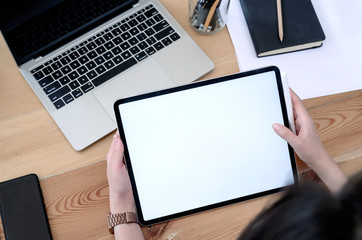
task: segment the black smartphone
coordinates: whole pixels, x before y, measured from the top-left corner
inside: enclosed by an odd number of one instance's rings
[[[8,240],[32,239],[41,240],[51,240],[52,237],[44,203],[41,189],[38,178],[36,174],[30,174],[0,183],[0,213],[4,231],[5,239]]]

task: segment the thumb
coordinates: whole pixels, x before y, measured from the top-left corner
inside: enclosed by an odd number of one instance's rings
[[[285,140],[292,146],[294,146],[297,140],[297,136],[289,129],[283,125],[278,123],[274,123],[272,126],[277,135],[278,135]]]

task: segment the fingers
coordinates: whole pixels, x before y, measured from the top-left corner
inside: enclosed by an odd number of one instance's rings
[[[113,138],[113,140],[109,149],[107,156],[107,163],[109,164],[114,161],[119,162],[121,163],[123,159],[123,155],[124,149],[122,142],[117,131]]]
[[[272,125],[272,126],[274,130],[277,134],[278,135],[285,140],[293,147],[294,147],[297,141],[297,136],[289,129],[283,125],[278,123],[276,123]]]

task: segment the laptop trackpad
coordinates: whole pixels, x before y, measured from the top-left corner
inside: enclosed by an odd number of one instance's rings
[[[141,65],[140,65],[118,76],[117,76],[108,83],[98,89],[96,89],[93,93],[110,116],[115,121],[113,106],[114,102],[119,99],[131,96],[173,87],[177,86],[176,85],[168,74],[166,73],[155,59],[149,59]]]

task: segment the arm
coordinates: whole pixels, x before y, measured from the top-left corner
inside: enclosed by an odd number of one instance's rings
[[[124,150],[122,142],[117,132],[111,144],[109,151],[107,155],[107,175],[109,186],[110,209],[111,213],[136,212],[135,205],[132,193],[132,190],[127,170],[125,165],[123,162],[123,152]],[[140,226],[136,223],[129,223],[115,226],[114,229],[115,239],[144,239]]]
[[[291,90],[291,97],[293,108],[293,112],[295,120],[296,131],[296,135],[283,125],[281,124],[273,124],[273,128],[276,133],[290,144],[298,155],[308,166],[314,170],[331,191],[335,192],[338,191],[347,180],[346,176],[336,163],[329,155],[321,142],[314,124],[313,120],[308,113],[299,97]]]

